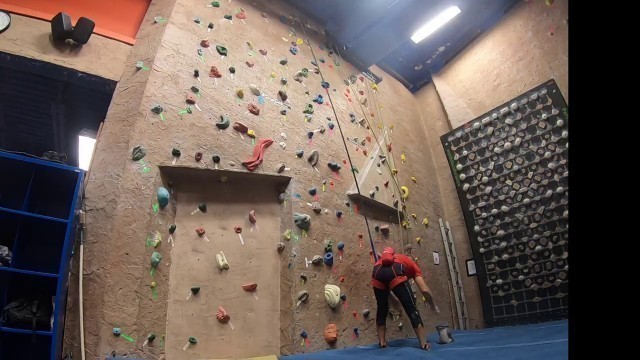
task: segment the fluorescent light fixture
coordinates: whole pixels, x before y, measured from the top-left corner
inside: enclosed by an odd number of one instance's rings
[[[96,133],[89,130],[82,130],[79,135],[79,147],[78,165],[82,170],[88,171],[90,166],[96,141]]]
[[[461,12],[460,8],[457,6],[451,6],[432,19],[420,28],[412,35],[411,39],[414,43],[418,43],[441,27],[452,19],[456,16]]]

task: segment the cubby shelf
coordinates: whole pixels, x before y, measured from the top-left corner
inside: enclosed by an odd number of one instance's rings
[[[24,358],[43,359],[59,359],[61,355],[70,262],[76,231],[75,219],[84,172],[77,168],[43,160],[0,151],[0,168],[2,172],[0,179],[0,245],[8,248],[12,255],[10,265],[0,267],[0,311],[9,303],[22,299],[51,303],[52,312],[51,316],[52,326],[41,324],[34,330],[30,325],[13,324],[0,322],[0,360]]]

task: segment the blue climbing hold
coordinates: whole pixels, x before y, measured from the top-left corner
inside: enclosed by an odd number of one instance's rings
[[[313,102],[315,102],[319,104],[323,104],[324,100],[322,95],[317,95],[317,96],[314,100],[313,98]]]
[[[339,250],[343,250],[344,248],[344,244],[343,242],[339,242],[337,245],[337,249]]]
[[[328,126],[332,131],[334,129],[335,125],[334,123],[330,122],[329,121]]]
[[[331,86],[330,85],[328,82],[324,81],[322,81],[321,84],[322,87],[326,89],[327,89]]]
[[[280,22],[284,23],[282,24],[287,24],[287,19],[285,15],[281,15],[279,18]]]
[[[163,187],[159,187],[157,193],[157,197],[159,205],[162,209],[168,205],[170,197],[169,191],[165,188]]]
[[[354,334],[357,335],[359,334],[359,329],[356,327],[354,327],[353,330]]]
[[[297,55],[299,51],[299,50],[296,46],[292,46],[290,47],[290,51],[293,55]]]
[[[333,253],[329,252],[326,252],[324,256],[324,261],[325,265],[330,266],[334,265],[333,264]]]
[[[307,335],[306,331],[302,331],[300,334],[300,336],[304,339],[306,339],[308,337],[308,333]]]
[[[112,330],[113,335],[118,336],[122,335],[120,334],[122,333],[120,328],[116,327],[115,326]]]

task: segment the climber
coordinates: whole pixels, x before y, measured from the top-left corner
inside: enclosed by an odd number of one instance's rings
[[[417,264],[408,256],[401,254],[395,254],[395,250],[391,247],[386,247],[373,268],[372,277],[372,283],[377,304],[377,312],[376,321],[380,348],[386,348],[386,320],[389,309],[388,298],[391,290],[400,302],[409,318],[420,343],[421,348],[428,351],[431,347],[430,343],[426,341],[426,332],[414,299],[409,280],[413,278],[421,292],[434,310],[439,312],[433,298],[431,291],[427,285]]]

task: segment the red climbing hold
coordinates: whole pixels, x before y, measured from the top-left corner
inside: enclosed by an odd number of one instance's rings
[[[364,78],[365,80],[364,76],[360,76],[359,78],[361,82],[364,82]]]
[[[196,101],[195,97],[191,94],[187,94],[186,97],[186,101],[188,104],[192,104],[192,105],[196,103]]]
[[[218,70],[216,66],[211,66],[211,67],[210,71],[209,76],[215,78],[221,78],[222,76],[220,72]]]
[[[260,111],[260,107],[259,109],[255,104],[248,104],[248,106],[247,107],[249,112],[255,115],[259,115]]]
[[[391,152],[392,150],[392,143],[389,143],[387,146],[388,152]]]
[[[360,90],[359,93],[360,95],[364,95],[364,91]]]
[[[195,229],[196,232],[198,236],[202,237],[205,233],[205,229],[201,227],[199,227]]]
[[[254,171],[263,161],[265,152],[268,147],[274,143],[272,139],[262,139],[255,145],[252,157],[248,160],[242,163],[249,171]]]
[[[369,142],[373,141],[372,140],[370,136],[366,136],[366,140]]]
[[[244,10],[242,10],[236,14],[236,17],[239,19],[246,19],[246,13],[245,15]]]

